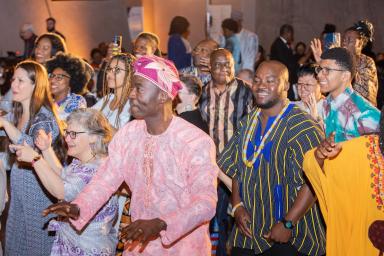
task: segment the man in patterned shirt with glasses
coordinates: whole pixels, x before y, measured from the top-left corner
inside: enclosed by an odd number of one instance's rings
[[[355,74],[355,69],[356,65],[353,56],[344,48],[336,47],[324,52],[321,57],[319,65],[316,69],[320,85],[321,92],[328,95],[323,104],[323,108],[319,111],[324,123],[325,132],[327,137],[333,132],[335,132],[335,142],[340,142],[348,140],[352,138],[371,133],[378,132],[378,128],[380,116],[379,110],[372,105],[360,95],[352,89],[351,83]]]

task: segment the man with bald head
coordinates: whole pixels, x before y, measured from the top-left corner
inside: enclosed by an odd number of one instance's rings
[[[208,85],[204,87],[200,102],[200,108],[203,119],[207,122],[209,129],[209,133],[215,142],[217,154],[224,149],[225,144],[229,141],[236,130],[238,122],[248,113],[253,106],[252,92],[245,84],[242,80],[235,78],[234,60],[231,53],[227,50],[223,48],[213,51],[210,57],[210,69],[212,80]],[[219,184],[218,193],[218,203],[216,211],[216,216],[219,226],[219,242],[217,255],[225,255],[225,247],[228,234],[228,221],[227,210],[229,199],[229,191],[227,191],[223,184]]]
[[[180,70],[180,74],[194,75],[202,81],[203,86],[207,85],[211,80],[211,76],[209,66],[210,68],[210,56],[212,52],[218,48],[218,43],[210,39],[206,39],[199,42],[193,50],[192,55],[193,61],[193,65]]]
[[[232,255],[271,255],[275,256],[306,255],[323,255],[325,251],[324,229],[321,223],[319,209],[314,203],[316,199],[306,184],[302,170],[303,157],[306,152],[320,143],[323,134],[317,123],[307,114],[286,98],[289,85],[288,69],[279,61],[264,61],[258,68],[255,75],[252,88],[257,108],[244,118],[240,122],[236,132],[220,156],[218,162],[219,166],[228,176],[232,177],[232,214],[235,219],[235,224],[230,241],[233,248]]]

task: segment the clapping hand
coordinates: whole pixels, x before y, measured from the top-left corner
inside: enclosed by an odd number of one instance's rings
[[[11,144],[9,147],[11,151],[15,151],[16,153],[17,160],[23,162],[31,163],[34,158],[39,155],[37,152],[24,141],[22,145],[19,145]]]
[[[43,129],[40,129],[38,132],[37,137],[34,142],[37,148],[38,148],[42,151],[44,151],[50,148],[52,143],[52,136],[51,132],[47,134]]]
[[[320,39],[316,38],[314,38],[310,43],[310,47],[312,51],[316,62],[319,63],[321,59],[322,49],[322,44]]]

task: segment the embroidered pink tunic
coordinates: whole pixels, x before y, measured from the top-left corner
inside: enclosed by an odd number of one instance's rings
[[[72,222],[77,229],[82,229],[118,188],[124,180],[132,190],[131,207],[132,220],[160,218],[167,223],[167,230],[162,232],[160,238],[150,242],[142,254],[138,253],[138,247],[132,252],[126,250],[123,255],[197,255],[202,256],[211,254],[211,246],[209,237],[208,222],[214,216],[217,199],[216,189],[218,170],[215,157],[216,153],[214,143],[204,132],[178,117],[173,117],[170,126],[163,134],[155,136],[148,134],[144,120],[136,120],[129,123],[117,132],[109,146],[109,157],[100,167],[97,173],[89,184],[73,202],[79,206],[81,215],[78,220]]]

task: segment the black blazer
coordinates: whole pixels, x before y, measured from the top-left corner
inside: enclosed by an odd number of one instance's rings
[[[283,64],[287,66],[289,73],[289,77],[290,87],[288,93],[288,97],[290,100],[294,100],[294,92],[292,86],[293,84],[297,83],[297,73],[299,66],[297,62],[293,52],[292,49],[287,46],[287,44],[282,41],[280,37],[279,37],[277,38],[276,38],[271,47],[270,58],[272,60],[276,60],[282,62]]]

